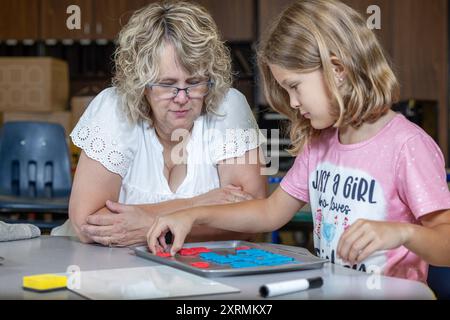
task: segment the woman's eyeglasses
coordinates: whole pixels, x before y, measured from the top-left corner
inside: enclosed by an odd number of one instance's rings
[[[187,97],[194,99],[202,98],[206,96],[209,92],[214,82],[208,81],[209,82],[204,82],[196,84],[183,88],[179,88],[175,86],[166,84],[157,84],[159,83],[152,84],[148,84],[147,87],[150,88],[155,95],[156,96],[161,99],[173,99],[177,96],[180,91],[185,91]]]

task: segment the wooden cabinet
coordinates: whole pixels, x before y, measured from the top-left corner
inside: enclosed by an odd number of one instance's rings
[[[136,10],[157,0],[2,0],[2,8],[0,12],[0,40],[11,39],[21,40],[26,39],[51,39],[58,40],[69,39],[76,40],[87,39],[94,40],[99,39],[114,40],[120,30],[127,22],[135,10]],[[256,37],[255,14],[255,0],[198,0],[197,2],[202,5],[210,12],[217,24],[222,35],[225,40],[234,42],[245,41],[254,41]],[[71,15],[66,10],[72,5],[78,6],[80,10],[80,29],[68,29],[67,22]]]
[[[196,2],[202,5],[210,12],[218,27],[224,39],[232,42],[237,41],[253,41],[256,39],[255,16],[255,2],[251,0],[196,0]]]
[[[0,40],[9,40],[7,39],[23,40],[28,39],[37,40],[39,36],[39,30],[38,26],[39,20],[39,0],[1,0],[0,19]]]
[[[204,6],[210,12],[217,24],[224,39],[231,41],[254,41],[255,37],[254,18],[254,0],[198,0],[196,2]],[[144,6],[156,1],[157,0],[91,0],[93,3],[93,28],[91,34],[91,38],[96,39],[114,39],[117,35],[123,25],[127,23],[134,11]]]
[[[449,108],[448,97],[448,2],[444,0],[429,1],[411,0],[402,0],[397,2],[396,15],[404,17],[396,25],[395,32],[402,35],[396,39],[393,53],[394,59],[400,71],[400,80],[403,85],[403,91],[402,98],[411,97],[419,99],[425,99],[438,101],[439,110],[437,115],[439,127],[438,133],[439,143],[445,154],[449,147],[448,139],[449,129],[449,123],[448,112]]]
[[[360,13],[364,17],[362,18],[368,19],[373,13],[367,13],[367,8],[372,5],[376,5],[380,8],[381,24],[381,29],[373,29],[389,58],[392,58],[392,54],[393,48],[392,49],[393,42],[392,40],[394,36],[393,31],[394,22],[396,18],[394,16],[394,6],[396,1],[386,0],[340,0],[345,3]]]
[[[280,0],[276,1],[270,0],[259,0],[258,13],[257,11],[258,19],[258,39],[260,39],[262,35],[266,33],[269,26],[272,22],[283,10],[285,8],[296,1],[294,0]],[[256,100],[258,105],[266,105],[268,104],[264,96],[262,81],[262,77],[258,69],[258,85],[256,90],[257,94]]]
[[[105,39],[112,40],[116,38],[121,29],[128,21],[134,12],[136,10],[154,1],[148,0],[93,0],[93,29],[91,35],[91,39]]]
[[[77,40],[90,38],[92,30],[92,4],[90,0],[41,0],[41,39],[56,39],[54,40],[70,39]],[[77,5],[80,9],[80,21],[81,19],[80,29],[76,29],[70,30],[67,26],[67,19],[71,16],[67,12],[67,8],[72,5]]]
[[[67,39],[79,40],[84,39],[96,40],[97,39],[114,40],[119,32],[122,26],[126,24],[134,11],[153,1],[150,0],[48,0],[41,0],[41,35],[43,39],[54,39],[58,40]],[[67,12],[67,8],[71,5],[76,5],[80,7],[81,19],[81,29],[77,29],[71,30],[66,26],[66,22],[70,15]]]
[[[394,10],[395,16],[403,18],[395,22],[393,33],[398,35],[394,41],[392,53],[394,61],[400,72],[399,76],[403,85],[402,90],[402,97],[406,98],[411,97],[422,99],[436,100],[439,96],[441,90],[447,90],[446,86],[442,87],[446,81],[447,67],[447,45],[448,41],[447,26],[447,0],[437,0],[430,2],[415,0],[397,0]]]
[[[340,0],[350,6],[359,12],[365,17],[369,17],[370,16],[366,13],[368,6],[373,5],[379,6],[381,11],[381,22],[382,28],[379,30],[374,30],[381,42],[385,51],[390,54],[392,51],[392,21],[393,1],[387,0]],[[258,27],[260,34],[263,34],[274,18],[287,6],[295,2],[295,0],[280,0],[276,1],[270,0],[259,0],[259,10],[258,14],[259,20],[259,27]]]
[[[258,31],[260,36],[265,33],[269,25],[273,20],[277,16],[281,13],[284,8],[295,2],[295,0],[279,0],[275,1],[271,0],[259,0],[258,13]]]

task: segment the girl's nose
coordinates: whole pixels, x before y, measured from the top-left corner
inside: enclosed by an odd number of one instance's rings
[[[296,109],[301,109],[299,108],[303,105],[301,103],[296,100],[292,100],[291,98],[290,103],[291,108]]]
[[[295,109],[299,109],[301,106],[301,104],[297,98],[291,95],[289,95],[290,103],[291,108]]]

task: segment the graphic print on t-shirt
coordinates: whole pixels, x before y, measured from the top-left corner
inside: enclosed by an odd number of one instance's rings
[[[336,250],[340,237],[347,228],[358,219],[377,220],[385,220],[387,215],[386,208],[386,200],[382,188],[375,178],[363,171],[345,167],[337,166],[328,162],[319,164],[309,177],[309,188],[311,209],[313,213],[314,229],[314,243],[316,254],[322,258],[328,259],[333,263],[339,263],[345,265],[345,263],[336,256]],[[386,258],[383,250],[375,253],[360,264],[351,267],[358,270],[366,271],[370,264],[382,267]]]

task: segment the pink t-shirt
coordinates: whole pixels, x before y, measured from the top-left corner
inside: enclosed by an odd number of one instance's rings
[[[429,213],[450,208],[450,193],[447,185],[444,158],[438,146],[422,129],[409,121],[403,115],[399,114],[372,138],[357,144],[344,145],[339,142],[337,129],[331,128],[325,130],[298,155],[293,166],[281,182],[282,189],[297,199],[310,203],[314,222],[314,243],[316,254],[323,258],[329,259],[332,263],[345,264],[335,253],[341,235],[352,223],[361,218],[370,220],[391,221],[420,224],[419,218]],[[428,264],[411,251],[402,246],[396,249],[376,252],[359,264],[350,267],[354,269],[370,272],[379,272],[384,275],[411,279],[426,282],[428,270]]]

